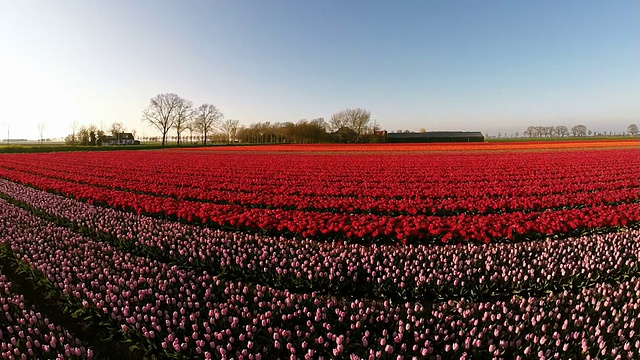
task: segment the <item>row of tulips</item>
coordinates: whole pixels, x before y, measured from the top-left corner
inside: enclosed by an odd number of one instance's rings
[[[198,189],[202,192],[225,190],[232,192],[255,192],[279,195],[338,196],[417,199],[451,197],[490,197],[539,195],[601,190],[603,183],[622,180],[635,181],[638,170],[638,153],[634,148],[604,151],[581,151],[541,153],[463,154],[392,154],[298,155],[254,153],[233,155],[223,154],[149,152],[141,153],[90,153],[10,155],[3,158],[0,165],[17,170],[48,171],[42,174],[71,174],[89,179],[122,179],[122,182],[145,185],[147,189],[153,189],[157,184]]]
[[[507,300],[478,302],[450,301],[426,305],[415,302],[367,301],[314,294],[295,294],[260,285],[221,280],[207,273],[181,269],[142,257],[138,257],[48,223],[4,202],[0,202],[0,209],[8,218],[0,224],[0,233],[18,259],[34,267],[33,276],[45,276],[52,284],[86,308],[108,315],[121,332],[143,334],[139,341],[148,341],[147,348],[156,350],[160,357],[257,359],[264,358],[315,358],[322,356],[341,358],[465,358],[473,357],[548,358],[634,358],[640,349],[640,281],[634,277],[617,285],[602,284],[574,293],[566,291],[541,298],[515,296]]]
[[[11,281],[0,271],[0,306],[2,310],[0,317],[0,356],[4,359],[55,359],[93,359],[93,350],[86,347],[68,331],[53,322],[33,305],[28,306],[23,295],[14,291]]]
[[[366,197],[338,197],[317,195],[278,194],[258,192],[248,187],[243,192],[222,190],[206,190],[196,187],[183,187],[176,184],[163,185],[158,182],[152,184],[150,179],[138,179],[134,180],[107,178],[96,175],[61,172],[30,168],[18,170],[14,168],[10,170],[0,168],[0,175],[10,179],[15,171],[19,172],[107,189],[199,202],[211,202],[217,204],[231,204],[251,208],[276,209],[345,213],[371,213],[381,215],[434,215],[441,216],[463,214],[484,214],[520,211],[538,211],[576,207],[591,207],[606,204],[628,203],[639,201],[639,191],[637,180],[624,179],[605,184],[599,183],[603,188],[589,190],[582,188],[578,191],[567,193],[554,192],[550,194],[537,194],[517,196],[424,198],[418,199]]]
[[[640,232],[636,231],[592,235],[558,241],[546,240],[508,244],[422,246],[408,246],[341,244],[324,243],[305,239],[291,239],[229,232],[152,218],[95,206],[5,181],[0,179],[0,192],[62,224],[70,224],[95,238],[102,238],[138,253],[237,279],[258,282],[297,291],[316,291],[336,295],[356,294],[362,297],[388,298],[410,300],[426,300],[460,298],[484,299],[490,297],[509,297],[514,294],[532,294],[581,288],[605,280],[612,281],[640,275],[639,242]]]
[[[555,235],[577,234],[588,229],[626,226],[640,221],[640,208],[635,203],[578,208],[539,212],[515,212],[502,214],[439,216],[415,215],[388,216],[372,214],[324,213],[293,210],[247,208],[235,205],[222,205],[175,199],[101,188],[23,173],[3,174],[14,181],[89,202],[135,212],[191,222],[203,222],[213,226],[237,229],[260,230],[273,233],[297,234],[302,236],[345,240],[352,242],[384,241],[421,243],[437,241],[444,242],[473,242],[510,241]]]
[[[637,169],[629,169],[622,173],[609,171],[616,166],[616,161],[583,169],[579,181],[574,177],[563,178],[557,174],[544,181],[540,180],[541,173],[529,178],[520,174],[516,180],[507,180],[511,175],[495,176],[491,181],[479,181],[474,178],[461,181],[462,177],[451,183],[443,183],[442,179],[435,183],[419,179],[428,191],[419,196],[408,196],[406,192],[381,196],[371,196],[362,181],[378,178],[375,173],[357,176],[353,178],[329,178],[305,184],[303,189],[291,184],[291,180],[284,180],[282,176],[256,179],[251,176],[232,176],[233,184],[227,179],[220,183],[198,174],[166,174],[145,168],[115,175],[106,167],[99,167],[89,171],[79,164],[74,166],[64,163],[34,163],[32,159],[17,158],[3,160],[4,173],[22,172],[100,187],[175,198],[263,208],[294,209],[310,211],[349,212],[388,214],[406,214],[447,215],[463,213],[489,213],[515,211],[530,211],[637,201],[638,197]],[[405,190],[411,183],[402,172],[395,176],[405,181],[401,184],[373,180],[374,189]],[[353,196],[333,195],[327,186],[337,187],[343,191],[352,189]],[[476,189],[472,195],[463,195],[470,186]],[[302,177],[291,175],[293,179]]]

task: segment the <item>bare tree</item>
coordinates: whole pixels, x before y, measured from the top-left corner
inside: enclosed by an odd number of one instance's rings
[[[111,133],[111,135],[116,136],[119,134],[124,132],[125,130],[123,123],[119,122],[116,122],[112,123],[109,129],[109,133]]]
[[[368,131],[368,127],[371,117],[370,111],[359,108],[353,109],[346,109],[331,116],[330,125],[333,130],[336,131],[343,127],[346,127],[354,131],[356,135],[356,142],[360,141],[363,135]]]
[[[628,133],[633,136],[637,136],[639,132],[638,126],[635,124],[630,124],[627,129]]]
[[[76,134],[78,143],[81,145],[85,146],[89,144],[90,131],[89,130],[86,126],[82,125],[80,125],[78,129]]]
[[[76,120],[74,119],[72,123],[70,125],[71,131],[72,129],[71,144],[74,145],[75,145],[76,141],[76,131],[78,127],[78,124]]]
[[[195,111],[193,108],[193,104],[191,101],[181,98],[179,103],[177,107],[176,115],[173,127],[176,131],[177,137],[177,145],[179,146],[181,142],[181,133],[187,129],[194,117]]]
[[[40,137],[40,143],[42,146],[43,142],[43,136],[45,128],[45,123],[43,122],[41,122],[37,125]]]
[[[220,124],[223,117],[223,113],[213,105],[205,103],[198,107],[195,113],[195,128],[203,134],[203,144],[206,145],[207,141],[207,134]]]
[[[160,94],[151,99],[148,107],[143,112],[142,121],[146,121],[157,128],[162,134],[162,146],[166,145],[167,133],[174,125],[177,115],[179,105],[180,107],[181,98],[177,95],[173,93],[167,93],[165,94]]]
[[[362,136],[366,134],[371,117],[371,112],[360,108],[354,109],[346,109],[347,113],[352,129],[356,132],[357,136],[357,141],[360,141]]]
[[[562,137],[568,136],[569,134],[568,128],[566,126],[562,125],[558,126],[555,127],[557,136]]]
[[[189,131],[189,143],[192,144],[193,144],[193,132],[195,129],[195,121],[192,121],[187,124],[186,129],[187,130]]]
[[[345,127],[349,127],[349,122],[347,116],[346,111],[342,111],[332,115],[329,121],[329,125],[330,129],[334,132],[340,130],[340,129]]]
[[[229,119],[224,121],[220,124],[220,129],[225,133],[227,140],[227,142],[232,142],[230,141],[234,140],[236,134],[239,126],[239,120],[233,120]]]
[[[103,131],[99,130],[95,124],[90,124],[87,129],[89,133],[89,145],[94,146],[98,145],[98,139],[100,135]],[[118,132],[115,134],[119,134]]]
[[[528,137],[533,137],[534,129],[534,127],[533,126],[529,126],[523,133],[523,136]]]
[[[580,124],[572,127],[571,130],[572,135],[578,137],[583,137],[587,135],[587,127],[584,125]]]

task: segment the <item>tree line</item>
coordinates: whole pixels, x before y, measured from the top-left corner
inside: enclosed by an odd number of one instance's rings
[[[166,145],[167,135],[172,128],[175,131],[177,139],[177,144],[180,145],[182,133],[188,129],[195,130],[203,134],[203,143],[207,144],[207,135],[217,127],[223,127],[222,120],[224,116],[222,112],[212,104],[205,103],[195,108],[192,102],[173,93],[167,93],[165,94],[159,94],[152,98],[147,108],[143,110],[142,120],[147,122],[159,130],[162,135],[162,146]]]
[[[173,128],[176,134],[177,144],[180,145],[182,132],[188,129],[201,134],[202,143],[206,145],[209,134],[215,131],[224,134],[228,142],[258,143],[315,143],[336,141],[341,142],[367,142],[380,141],[376,135],[377,125],[371,122],[371,112],[362,108],[346,109],[332,115],[328,122],[320,117],[309,121],[305,119],[295,122],[284,122],[280,123],[262,122],[254,123],[248,126],[240,126],[239,120],[225,120],[222,112],[213,105],[205,103],[196,108],[191,101],[185,99],[173,93],[157,94],[151,100],[147,108],[143,110],[142,120],[157,128],[162,135],[162,145],[166,145],[167,135]]]
[[[142,112],[142,120],[161,132],[161,142],[164,147],[169,138],[175,139],[180,146],[186,129],[190,132],[189,141],[193,144],[193,134],[196,133],[196,141],[204,145],[210,143],[212,137],[225,142],[260,143],[311,143],[334,142],[348,143],[381,142],[385,140],[375,121],[371,121],[371,112],[361,108],[349,108],[333,114],[328,121],[321,117],[310,120],[303,119],[296,122],[257,122],[243,127],[238,120],[224,119],[224,114],[214,105],[207,103],[196,106],[190,101],[174,93],[164,93],[151,98],[149,104]],[[106,132],[94,125],[78,127],[74,120],[71,133],[64,141],[69,144],[92,145],[101,145],[102,140],[109,132],[114,136],[125,131],[123,123],[114,122]],[[580,124],[569,128],[563,125],[555,126],[529,126],[522,134],[526,137],[578,137],[591,136],[593,132],[584,125]],[[638,128],[636,124],[631,124],[626,131],[631,135],[638,135]],[[169,136],[170,131],[174,131],[173,136]],[[420,128],[420,132],[427,131]],[[131,134],[136,135],[134,129]]]
[[[110,134],[113,136],[125,132],[125,126],[120,122],[113,122],[106,131],[98,128],[95,124],[85,125],[80,125],[75,121],[70,125],[72,132],[64,138],[65,144],[72,145],[95,146],[100,146],[105,137]],[[136,131],[134,128],[131,132],[135,138],[136,135]]]
[[[600,133],[596,133],[591,130],[588,130],[586,126],[582,124],[574,125],[570,130],[567,126],[562,125],[556,126],[530,126],[523,132],[523,136],[528,137],[566,137],[570,136],[577,137],[583,137],[595,135],[606,135],[606,131],[604,134]],[[627,134],[634,136],[638,135],[639,132],[637,124],[630,124],[627,129]]]

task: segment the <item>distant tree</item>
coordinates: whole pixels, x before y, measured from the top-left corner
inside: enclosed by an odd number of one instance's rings
[[[112,136],[116,136],[119,134],[124,132],[125,130],[123,123],[119,122],[116,122],[112,123],[108,131]]]
[[[102,130],[98,130],[96,126],[96,130],[94,131],[95,137],[95,145],[98,146],[102,146],[103,144],[104,139],[106,135],[106,133]]]
[[[198,107],[195,113],[195,117],[194,124],[195,128],[203,134],[203,144],[206,145],[207,141],[207,136],[209,132],[213,131],[215,127],[220,125],[222,120],[224,116],[222,112],[213,105],[205,103]]]
[[[419,133],[426,133],[427,132],[425,128],[420,128],[419,131]]]
[[[568,136],[569,134],[569,132],[566,126],[562,125],[558,126],[557,125],[555,129],[557,136],[562,137]]]
[[[239,126],[239,120],[236,120],[229,119],[222,121],[220,124],[220,128],[225,135],[226,140],[227,142],[231,142],[235,140]]]
[[[194,118],[196,112],[193,108],[193,103],[190,101],[183,98],[180,98],[177,108],[175,119],[172,127],[176,130],[177,145],[180,146],[181,142],[181,133],[186,130],[188,126]]]
[[[142,120],[146,121],[157,128],[162,134],[162,146],[165,146],[168,132],[173,126],[176,120],[177,114],[182,99],[174,93],[158,94],[150,100],[150,104],[143,112]]]
[[[303,119],[292,125],[289,129],[289,141],[296,143],[316,143],[323,142],[328,140],[328,135],[326,131],[327,125],[324,118],[317,118],[310,121]]]
[[[523,133],[523,136],[528,137],[533,137],[533,126],[529,126]]]
[[[369,123],[371,119],[371,113],[367,110],[359,108],[347,109],[339,112],[332,115],[329,122],[330,127],[334,132],[344,127],[348,128],[354,131],[356,135],[356,142],[360,141],[363,135],[367,133]]]
[[[635,136],[637,136],[639,132],[638,126],[635,124],[630,124],[627,129],[627,131],[630,135]]]
[[[43,122],[39,122],[37,126],[40,137],[40,144],[42,145],[44,140],[43,136],[45,129],[45,123]]]
[[[580,124],[580,125],[573,126],[571,129],[571,134],[576,137],[583,137],[587,135],[587,127],[584,125]]]
[[[520,134],[518,134],[520,133],[516,131],[514,135],[515,138],[518,138]]]
[[[342,128],[350,126],[349,125],[345,110],[332,115],[329,121],[330,131],[334,132]]]
[[[73,145],[75,145],[76,141],[76,133],[78,126],[78,124],[76,120],[74,119],[72,123],[70,125],[72,132],[71,136],[68,142],[66,140],[65,143]]]
[[[78,144],[85,146],[89,143],[89,132],[86,126],[82,125],[78,128],[76,135]]]
[[[93,124],[90,124],[87,129],[89,133],[89,141],[88,145],[94,146],[98,145],[98,132],[103,132],[100,130],[98,130],[97,126]]]
[[[186,130],[190,131],[189,132],[189,143],[192,144],[193,144],[193,133],[195,129],[195,121],[192,121],[186,125]]]
[[[538,126],[530,126],[528,129],[528,130],[530,133],[530,137],[536,137],[540,136],[540,129],[542,129]]]
[[[308,129],[309,129],[308,133],[310,142],[316,143],[323,142],[328,140],[328,132],[327,134],[328,125],[323,117],[319,117],[312,120],[308,123]]]
[[[328,128],[328,124],[327,123],[323,117],[318,117],[320,118],[314,118],[314,119],[310,121],[310,123],[317,127],[317,128],[326,132]]]
[[[352,129],[356,132],[357,136],[356,141],[360,141],[363,135],[365,135],[367,128],[371,118],[371,114],[370,111],[359,108],[354,109],[348,109],[346,110],[349,121]]]
[[[592,134],[592,130],[588,130],[587,134],[588,132],[588,136],[591,136]]]

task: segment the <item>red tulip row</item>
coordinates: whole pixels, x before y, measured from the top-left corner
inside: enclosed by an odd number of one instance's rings
[[[592,151],[578,154],[592,161],[588,162],[572,153],[560,160],[547,154],[537,154],[531,159],[517,157],[513,154],[497,154],[490,169],[476,169],[486,158],[470,158],[471,163],[457,167],[454,162],[465,159],[450,154],[437,161],[430,156],[397,158],[390,156],[384,158],[382,169],[370,169],[376,157],[368,156],[334,157],[281,155],[285,159],[264,154],[241,159],[197,156],[180,154],[153,153],[151,159],[131,159],[123,165],[121,159],[110,156],[85,158],[80,154],[69,155],[69,159],[56,158],[54,163],[46,154],[38,157],[8,158],[0,164],[14,171],[27,171],[39,175],[115,189],[174,197],[179,199],[202,200],[253,207],[280,208],[342,212],[428,214],[489,212],[519,210],[538,210],[577,206],[590,206],[604,203],[637,201],[638,175],[639,167],[632,164],[634,153],[627,150],[612,151]],[[519,161],[534,161],[535,171],[521,168]],[[321,173],[314,178],[304,173],[307,167],[316,167]],[[218,174],[202,168],[205,164],[220,170]],[[346,161],[348,167],[326,164],[331,159],[338,165]],[[260,161],[270,164],[270,168],[260,167]],[[232,162],[235,166],[223,166],[222,161]],[[294,165],[298,162],[304,162],[304,169]],[[401,166],[395,166],[394,160],[403,161]]]
[[[535,153],[457,154],[350,155],[236,154],[155,152],[40,154],[2,156],[0,160],[0,176],[72,197],[124,209],[189,221],[206,222],[219,227],[255,229],[320,237],[390,239],[413,241],[452,240],[486,241],[522,238],[543,234],[563,234],[586,228],[619,226],[638,221],[634,205],[638,200],[638,175],[640,168],[637,150],[612,150]]]
[[[394,238],[398,241],[470,241],[489,242],[493,240],[509,240],[542,235],[565,234],[586,229],[623,226],[640,221],[640,210],[637,204],[620,204],[537,212],[523,212],[517,211],[503,214],[439,216],[418,215],[414,216],[388,216],[384,215],[313,212],[293,210],[248,208],[236,205],[223,205],[182,200],[103,188],[38,176],[26,173],[6,172],[1,175],[11,180],[93,203],[102,204],[116,208],[188,221],[206,222],[216,226],[246,229],[258,229],[274,232],[285,232],[307,236],[328,237],[359,241],[363,239],[385,239]]]
[[[613,180],[607,183],[600,183],[588,190],[582,189],[567,193],[559,193],[555,189],[552,194],[492,197],[450,197],[411,199],[382,198],[366,196],[360,197],[342,197],[315,195],[278,194],[250,191],[248,187],[243,192],[212,189],[203,190],[199,187],[184,187],[177,184],[163,184],[154,180],[155,174],[141,174],[135,179],[115,178],[81,173],[70,173],[59,170],[47,170],[30,166],[16,166],[9,170],[0,168],[0,176],[11,179],[13,172],[25,173],[104,188],[186,200],[238,205],[248,207],[344,213],[371,213],[383,215],[441,215],[500,213],[518,211],[537,211],[573,207],[596,206],[604,204],[626,203],[638,201],[639,185],[635,179]]]
[[[50,170],[55,174],[63,173],[108,179],[117,178],[127,182],[143,183],[152,186],[158,184],[194,188],[204,191],[223,189],[231,191],[256,191],[280,194],[298,194],[314,196],[327,196],[427,198],[470,196],[492,196],[563,193],[573,190],[592,190],[603,182],[621,179],[634,180],[639,168],[637,150],[621,150],[542,153],[510,153],[474,155],[447,154],[397,155],[373,154],[363,155],[336,155],[244,154],[240,155],[220,154],[151,152],[127,154],[110,153],[88,154],[83,153],[14,155],[4,157],[0,165],[19,169]],[[147,177],[153,177],[153,182],[148,184]]]

